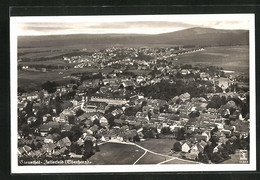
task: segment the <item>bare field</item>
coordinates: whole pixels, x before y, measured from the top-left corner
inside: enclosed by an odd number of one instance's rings
[[[158,155],[153,154],[149,152],[148,152],[135,164],[157,164],[170,159],[170,157],[166,157]]]
[[[173,147],[173,144],[177,141],[174,139],[151,139],[141,142],[135,143],[147,149],[157,153],[168,155]]]
[[[166,163],[162,163],[166,165],[167,164],[198,164],[198,162],[192,161],[188,161],[177,159],[173,159],[173,160],[165,162]]]
[[[220,163],[221,164],[239,164],[240,162],[239,151],[235,151],[237,152],[234,154],[230,154],[230,156],[231,158],[227,160]]]
[[[95,153],[89,160],[91,163],[92,161],[92,165],[116,165],[114,164],[121,165],[125,164],[129,165],[133,164],[144,152],[144,150],[132,145],[121,144],[117,143],[107,143],[99,146],[100,150],[100,151]]]
[[[249,70],[249,47],[247,46],[223,46],[219,47],[209,47],[205,48],[205,50],[200,52],[192,53],[179,56],[180,60],[176,61],[173,62],[176,64],[190,64],[194,66],[199,66],[197,65],[204,66],[216,66],[221,67],[226,70],[230,70],[239,72],[244,74],[248,74]]]

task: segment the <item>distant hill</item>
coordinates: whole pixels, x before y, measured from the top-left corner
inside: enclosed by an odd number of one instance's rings
[[[22,36],[18,37],[18,47],[45,47],[68,46],[83,45],[88,46],[101,44],[107,47],[117,45],[145,45],[158,44],[181,45],[189,45],[212,46],[242,45],[249,45],[249,30],[226,30],[207,28],[196,27],[183,30],[167,33],[153,35],[141,34],[86,34],[64,35],[35,36]]]

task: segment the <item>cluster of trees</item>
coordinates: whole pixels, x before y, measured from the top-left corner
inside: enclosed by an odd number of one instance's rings
[[[55,65],[41,64],[32,64],[27,66],[30,68],[40,69],[44,68],[49,69],[68,69],[69,67],[70,66],[60,65]],[[18,65],[18,70],[21,70],[24,65]]]
[[[231,116],[236,109],[240,109],[243,117],[245,117],[249,112],[249,94],[247,94],[246,99],[246,101],[244,102],[240,99],[238,97],[234,97],[228,96],[229,97],[224,96],[214,95],[210,100],[207,106],[207,108],[213,108],[218,109],[220,108],[225,109],[229,109],[230,111]],[[232,101],[234,103],[231,103]],[[230,105],[233,104],[233,106]],[[230,103],[228,103],[229,101]]]
[[[188,92],[191,96],[192,97],[205,97],[206,92],[207,93],[213,93],[214,89],[212,84],[205,84],[205,81],[194,81],[187,84],[180,80],[175,82],[177,83],[176,84],[172,84],[168,82],[164,81],[162,81],[156,84],[147,86],[142,86],[138,88],[137,87],[137,91],[141,92],[147,97],[151,97],[155,99],[159,99],[168,100],[176,96],[178,96],[186,92]]]
[[[44,83],[43,83],[41,87],[43,87],[41,88],[45,90],[49,93],[53,93],[56,92],[57,89],[55,88],[59,85],[54,81],[50,82],[52,81],[48,81]]]
[[[143,127],[143,131],[142,132],[144,136],[145,139],[150,138],[159,138],[159,134],[158,133],[157,128],[153,127]]]
[[[207,108],[213,108],[217,109],[221,107],[219,106],[226,104],[227,102],[227,98],[225,96],[221,96],[221,97],[218,95],[214,95],[210,100],[207,106]]]
[[[94,75],[91,73],[86,73],[82,74],[81,78],[80,76],[80,81],[83,82],[85,80],[102,79],[103,77],[101,72],[97,73],[99,74],[94,74]]]

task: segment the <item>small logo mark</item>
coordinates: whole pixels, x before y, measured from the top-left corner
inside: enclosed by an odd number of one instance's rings
[[[240,163],[248,163],[248,151],[246,150],[240,150],[239,155],[240,159]]]

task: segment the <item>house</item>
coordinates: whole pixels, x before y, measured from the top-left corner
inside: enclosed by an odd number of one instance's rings
[[[67,88],[64,86],[57,86],[56,89],[57,92],[67,92]]]
[[[186,153],[190,151],[191,147],[191,144],[188,142],[184,142],[186,143],[182,144],[182,152],[186,152]]]
[[[47,144],[43,144],[42,147],[42,151],[47,153],[50,154],[54,153],[56,151],[54,150],[57,146],[57,145],[53,143],[49,143]]]
[[[185,158],[189,160],[193,160],[193,161],[197,160],[198,156],[196,153],[187,153],[186,155],[185,153]]]
[[[93,126],[89,129],[94,133],[96,133],[98,130],[98,126],[96,125]]]
[[[220,142],[215,148],[214,146],[213,153],[220,151],[218,150],[222,148],[222,144]]]
[[[121,126],[126,123],[124,120],[119,119],[115,119],[114,122],[116,126]]]
[[[59,128],[60,125],[59,124],[55,125],[54,124],[50,124],[50,121],[49,123],[40,125],[40,129],[39,127],[41,136],[46,136],[51,129],[54,128]]]
[[[50,134],[44,139],[44,143],[53,143],[59,139],[60,137],[61,136],[57,133],[52,133],[54,134]]]
[[[205,80],[210,77],[208,73],[202,72],[200,74],[200,78],[204,80]]]
[[[225,137],[220,137],[218,142],[222,144],[226,144],[226,143],[229,139]]]
[[[31,118],[30,116],[27,120],[27,124],[29,124],[33,123],[37,121],[37,118],[32,116]]]
[[[24,94],[22,94],[26,96],[27,100],[31,101],[34,100],[38,99],[39,97],[39,93],[37,92],[33,92]]]
[[[23,146],[23,151],[28,155],[32,149],[30,146],[26,145]]]
[[[43,142],[45,139],[46,138],[41,136],[37,136],[36,135],[35,140],[39,142]]]
[[[189,73],[191,72],[187,69],[183,69],[179,72],[183,75],[191,74]]]
[[[137,129],[141,128],[141,122],[130,121],[129,124],[129,128],[133,128]]]
[[[113,110],[111,114],[114,116],[119,115],[123,113],[123,110],[118,108],[114,110]]]
[[[60,114],[59,122],[68,122],[68,117],[71,116],[75,116],[75,112],[72,110],[68,109],[64,109]]]
[[[61,148],[65,147],[66,146],[67,147],[71,145],[71,142],[69,138],[67,137],[66,137],[62,139],[57,142],[57,146]]]
[[[195,141],[200,142],[202,140],[206,142],[208,141],[206,140],[210,137],[209,136],[205,134],[206,135],[198,135],[200,134],[196,135],[195,134],[194,139]]]
[[[57,150],[52,154],[57,155],[61,155],[65,153],[65,151],[68,151],[68,148],[66,147],[62,147],[62,148]]]
[[[197,155],[204,150],[203,144],[202,146],[200,143],[197,143],[191,147],[190,153],[194,154],[198,154]]]
[[[138,76],[136,79],[137,84],[138,83],[142,83],[141,82],[145,81],[145,78],[142,76]]]
[[[75,125],[71,124],[61,124],[60,128],[61,132],[68,131],[72,130],[70,129]]]
[[[126,122],[135,122],[135,117],[133,116],[129,116],[126,118]]]
[[[103,116],[99,118],[100,125],[101,124],[104,126],[108,125],[108,120]]]
[[[134,86],[134,83],[132,81],[128,80],[124,81],[122,81],[122,84],[125,89],[125,87]]]
[[[53,138],[51,134],[50,134],[44,139],[44,143],[53,143]]]
[[[229,130],[225,130],[224,128],[221,132],[227,136],[230,136],[231,135],[231,131]]]
[[[205,131],[200,135],[205,136],[207,137],[206,142],[209,141],[210,137],[211,139],[211,132],[209,131]]]
[[[28,154],[32,157],[35,158],[37,158],[43,154],[39,151],[41,150],[36,150],[38,151],[32,151]]]
[[[84,121],[90,118],[91,116],[91,114],[87,113],[85,113],[80,116],[78,118],[79,121]]]
[[[216,85],[218,85],[221,89],[222,87],[223,92],[224,91],[229,87],[231,83],[230,79],[226,78],[218,78],[220,79],[216,79],[215,83],[216,81]]]

